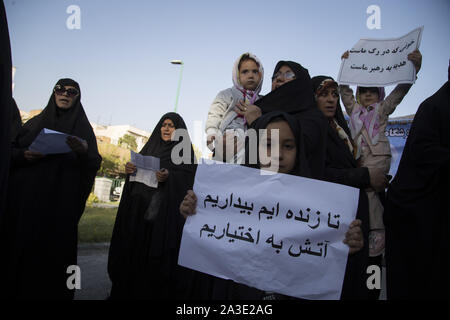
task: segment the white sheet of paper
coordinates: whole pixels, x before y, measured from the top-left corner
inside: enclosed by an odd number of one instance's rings
[[[67,153],[73,151],[66,142],[67,137],[71,135],[45,128],[40,131],[38,135],[29,147],[29,150],[39,152],[45,155],[48,154],[52,154]],[[77,138],[81,140],[83,139]]]
[[[152,170],[137,168],[135,175],[130,175],[130,179],[129,177],[130,182],[140,182],[150,187],[158,188],[158,182],[156,176],[156,172]]]
[[[156,157],[150,156],[145,156],[130,150],[131,156],[131,161],[136,167],[149,170],[158,171],[160,170],[160,159]]]
[[[416,75],[414,65],[407,58],[408,54],[419,48],[424,27],[422,26],[399,38],[391,39],[362,39],[357,42],[350,51],[349,58],[342,60],[337,82],[341,84],[368,86],[385,86],[400,83],[414,83]]]
[[[259,289],[307,299],[339,299],[341,292],[349,248],[342,242],[349,225],[355,219],[360,190],[341,185],[283,174],[262,175],[259,170],[231,164],[220,164],[208,165],[198,165],[194,187],[194,191],[198,199],[196,214],[187,218],[183,232],[178,264],[225,279],[230,279]]]

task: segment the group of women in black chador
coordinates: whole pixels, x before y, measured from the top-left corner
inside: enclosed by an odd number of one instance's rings
[[[2,50],[1,108],[7,134],[2,141],[2,211],[0,217],[0,245],[2,256],[0,267],[1,297],[24,299],[73,299],[75,291],[67,286],[67,267],[77,264],[77,227],[102,159],[98,152],[96,139],[82,106],[80,85],[72,79],[59,79],[43,112],[22,126],[19,119],[12,125],[14,103],[9,92],[11,81],[6,75],[10,70],[10,55],[4,55]],[[170,140],[175,129],[187,129],[182,117],[174,112],[163,115],[140,153],[160,158],[161,171],[156,172],[159,187],[155,188],[128,179],[137,169],[131,162],[126,165],[127,177],[117,215],[109,250],[108,273],[112,282],[110,299],[292,299],[276,293],[267,293],[232,281],[218,278],[179,266],[177,262],[185,217],[195,212],[196,198],[192,191],[197,167],[192,146],[187,161],[176,165],[172,160],[172,151],[178,142]],[[236,112],[245,117],[249,128],[260,129],[276,128],[280,130],[280,139],[294,140],[295,152],[282,166],[284,173],[343,184],[361,189],[356,220],[351,224],[344,241],[350,247],[341,299],[369,299],[366,270],[369,264],[368,245],[368,204],[364,190],[375,180],[366,168],[359,167],[353,157],[351,135],[340,106],[336,83],[331,77],[321,76],[310,78],[308,71],[299,64],[291,61],[281,61],[275,66],[274,75],[289,70],[294,76],[273,76],[273,90],[253,104],[237,107]],[[443,201],[449,185],[449,82],[421,106],[414,121],[397,174],[388,193],[386,211],[388,285],[392,288],[391,298],[409,297],[419,289],[429,293],[436,288],[447,289],[449,258],[444,251],[449,249],[449,201]],[[72,151],[63,154],[43,155],[28,149],[43,127],[71,135],[66,141]],[[324,114],[318,106],[317,99],[326,99],[336,112]],[[2,29],[2,44],[8,42],[7,31]],[[418,276],[420,280],[415,288],[411,280]]]

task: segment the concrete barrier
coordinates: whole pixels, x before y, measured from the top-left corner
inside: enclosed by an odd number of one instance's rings
[[[95,180],[94,193],[100,201],[107,202],[111,201],[110,200],[110,193],[112,182],[113,181],[107,178],[96,178]]]

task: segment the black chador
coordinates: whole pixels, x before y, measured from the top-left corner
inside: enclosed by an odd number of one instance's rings
[[[8,236],[7,245],[9,268],[6,278],[8,293],[16,298],[37,299],[72,299],[74,291],[68,289],[66,281],[68,277],[67,268],[77,263],[77,244],[78,222],[84,210],[86,201],[93,185],[96,173],[100,166],[101,158],[98,152],[95,136],[81,104],[79,93],[69,110],[56,106],[55,94],[52,94],[46,108],[37,116],[29,120],[19,131],[13,143],[8,198],[8,207],[6,212]],[[75,136],[86,141],[88,148],[86,153],[77,153],[73,151],[68,153],[47,155],[40,159],[33,161],[26,160],[24,153],[43,128],[51,129]],[[60,79],[56,85],[74,87],[80,92],[78,83],[70,79]]]
[[[130,182],[128,175],[124,188],[115,223],[110,247],[108,265],[108,272],[112,282],[111,299],[169,299],[175,297],[175,288],[180,267],[177,263],[182,231],[185,219],[179,214],[179,206],[187,191],[193,188],[196,167],[194,154],[190,140],[181,142],[173,141],[164,141],[161,136],[161,128],[164,120],[169,119],[173,122],[175,129],[187,129],[183,119],[177,113],[167,113],[161,119],[155,128],[149,140],[139,153],[145,156],[152,156],[160,159],[160,167],[169,170],[168,179],[164,182],[159,182],[156,189],[139,182]],[[191,155],[186,158],[188,163],[175,164],[172,159],[172,152],[178,143],[182,143],[190,149]],[[186,156],[178,153],[177,155]]]

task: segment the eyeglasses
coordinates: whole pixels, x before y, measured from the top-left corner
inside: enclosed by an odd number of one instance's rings
[[[53,91],[58,95],[62,95],[66,92],[69,97],[74,97],[78,95],[79,93],[79,91],[78,90],[74,88],[70,88],[66,89],[66,88],[60,85],[56,85]]]
[[[285,80],[291,80],[296,78],[294,77],[296,77],[294,73],[290,71],[289,71],[285,73],[278,72],[272,76],[272,81],[273,81],[282,76],[283,76]]]

